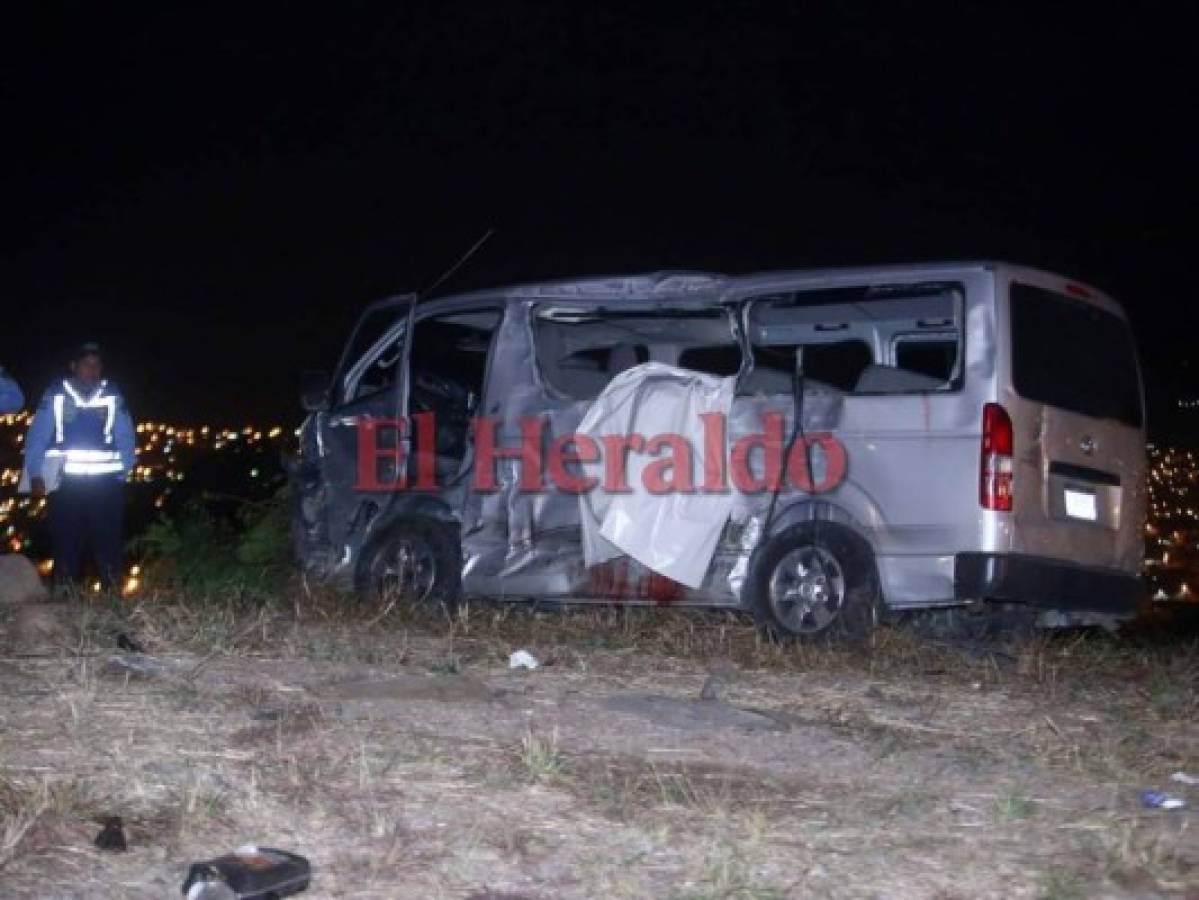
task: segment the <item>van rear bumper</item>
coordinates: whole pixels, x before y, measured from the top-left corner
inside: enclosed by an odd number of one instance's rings
[[[1083,566],[1054,559],[1027,555],[977,552],[964,552],[955,555],[954,580],[955,598],[959,600],[987,600],[1024,603],[1041,608],[1065,611],[1083,611],[1126,617],[1133,616],[1144,595],[1144,585],[1138,576],[1112,569]]]

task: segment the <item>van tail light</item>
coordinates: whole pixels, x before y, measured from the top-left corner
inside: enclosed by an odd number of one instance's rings
[[[1012,486],[1014,441],[1012,422],[1006,410],[998,403],[986,403],[983,410],[983,425],[981,443],[980,472],[980,503],[985,510],[1011,511],[1013,506]]]

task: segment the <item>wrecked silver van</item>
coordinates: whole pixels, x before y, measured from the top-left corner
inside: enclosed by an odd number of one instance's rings
[[[800,637],[861,632],[884,612],[993,603],[1038,610],[1054,623],[1110,622],[1131,616],[1138,602],[1146,496],[1143,394],[1134,343],[1119,305],[1091,287],[1048,272],[982,261],[740,275],[670,272],[517,286],[422,301],[404,295],[372,304],[362,315],[331,378],[309,378],[297,466],[296,552],[307,573],[367,592],[397,591],[414,601],[451,604],[461,597],[743,608],[775,635]]]

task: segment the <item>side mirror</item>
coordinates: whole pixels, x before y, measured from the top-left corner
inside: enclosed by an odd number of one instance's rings
[[[329,375],[321,371],[307,371],[301,376],[300,391],[300,404],[307,413],[326,409],[329,403],[330,381]]]

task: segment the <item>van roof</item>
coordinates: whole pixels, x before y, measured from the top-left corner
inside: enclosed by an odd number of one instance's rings
[[[438,305],[456,306],[485,300],[489,302],[533,300],[590,301],[604,304],[651,301],[686,302],[710,302],[734,291],[738,294],[759,289],[768,290],[786,280],[837,281],[873,280],[898,275],[936,278],[981,271],[1004,272],[1013,277],[1048,278],[1062,280],[1065,276],[1047,271],[996,260],[967,260],[884,264],[864,266],[774,270],[735,275],[693,270],[666,270],[637,274],[594,276],[510,285],[434,298]],[[1069,279],[1071,284],[1094,295],[1108,299],[1101,291],[1075,279]]]

